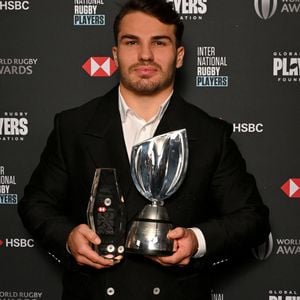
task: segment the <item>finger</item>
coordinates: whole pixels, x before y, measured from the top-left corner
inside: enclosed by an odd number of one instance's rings
[[[91,248],[90,245],[86,245],[88,246],[82,246],[82,248],[77,251],[81,254],[77,256],[82,256],[86,258],[92,262],[98,264],[106,265],[109,266],[119,262],[123,259],[123,255],[113,256],[115,255],[109,254],[103,256],[99,255],[98,254],[98,253]]]
[[[183,258],[177,254],[176,253],[170,256],[162,257],[158,257],[157,259],[163,264],[169,265],[173,265],[177,264],[182,261]]]
[[[189,255],[185,250],[179,247],[172,255],[168,256],[162,256],[158,257],[159,261],[165,264],[176,265],[174,264],[179,264],[186,259],[189,259],[190,256]]]
[[[173,242],[173,252],[176,252],[179,246],[178,241],[175,239]]]
[[[72,253],[76,253],[79,247],[89,244],[89,243],[98,244],[101,242],[100,238],[98,237],[96,233],[92,230],[85,224],[81,224],[74,228],[70,233],[67,242],[70,249]]]
[[[96,245],[100,244],[101,240],[99,236],[91,229],[85,224],[82,224],[80,228],[79,227],[79,232],[90,242]]]
[[[80,234],[76,237],[76,236],[72,239],[70,240],[69,247],[71,251],[77,262],[82,262],[79,260],[83,257],[94,263],[102,263],[104,258],[101,258],[92,248],[89,242],[86,238],[86,237]]]
[[[167,266],[175,266],[173,265],[185,266],[189,264],[191,258],[187,257],[177,256],[179,257],[161,257],[157,258],[157,261],[161,264]]]
[[[120,262],[122,260],[124,256],[120,255],[119,255],[115,257],[114,256],[114,260]]]
[[[110,260],[103,258],[103,261],[99,260],[101,261],[96,262],[92,261],[86,257],[82,256],[81,256],[79,257],[78,258],[77,263],[80,265],[90,266],[91,267],[99,269],[111,267],[114,264],[112,260]]]
[[[190,262],[190,258],[188,257],[179,262],[178,263],[179,266],[183,267],[189,264]]]
[[[123,256],[121,255],[115,256],[112,254],[108,254],[103,256],[106,260],[107,259],[113,260],[114,263],[119,263],[123,258]]]
[[[148,256],[148,258],[155,262],[160,264],[160,265],[168,267],[169,266],[173,266],[170,264],[168,264],[161,261],[160,257],[154,256]]]
[[[120,263],[123,258],[123,256],[119,257],[121,258],[117,257],[114,257],[113,259],[114,265]]]
[[[185,236],[186,234],[186,229],[182,227],[178,227],[174,229],[169,231],[167,237],[170,239],[179,239]]]
[[[112,257],[104,257],[97,254],[99,253],[96,252],[88,246],[84,249],[83,250],[79,250],[79,255],[77,255],[76,259],[79,263],[84,257],[84,261],[88,260],[90,262],[94,264],[99,264],[105,266],[112,266],[114,263],[114,258]]]
[[[176,264],[180,262],[181,260],[185,258],[182,254],[181,251],[174,251],[172,255],[166,256],[156,256],[156,257],[161,263],[168,264]]]

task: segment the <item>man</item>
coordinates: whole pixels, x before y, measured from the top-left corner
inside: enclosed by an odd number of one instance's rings
[[[184,101],[174,89],[175,71],[183,65],[184,49],[181,44],[183,26],[176,12],[163,0],[134,0],[127,3],[116,18],[114,28],[116,45],[113,49],[113,55],[120,72],[120,85],[107,94],[80,107],[58,114],[55,119],[55,128],[51,134],[38,166],[25,190],[24,196],[19,205],[19,211],[25,225],[42,244],[65,264],[63,299],[157,299],[210,299],[210,265],[217,257],[230,256],[262,243],[269,233],[268,210],[263,204],[257,190],[254,178],[246,172],[244,162],[236,146],[230,138],[231,128],[227,123],[209,116],[201,110]],[[147,202],[136,190],[131,179],[129,158],[133,145],[151,136],[183,128],[187,130],[189,149],[188,169],[184,182],[176,193],[169,198],[165,205],[175,226],[168,234],[168,238],[175,241],[174,255],[162,257],[147,257],[125,253],[119,260],[110,260],[100,256],[92,250],[91,244],[101,244],[101,239],[86,224],[86,209],[94,172],[97,167],[117,168],[122,192],[125,197],[128,225]]]

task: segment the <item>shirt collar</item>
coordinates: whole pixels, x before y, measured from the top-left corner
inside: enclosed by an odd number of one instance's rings
[[[132,112],[138,117],[135,113],[126,103],[120,91],[120,87],[118,90],[118,96],[119,94],[118,100],[119,98],[118,102],[119,110],[122,123],[126,122],[126,118],[127,118],[129,112]],[[172,91],[168,97],[166,99],[160,106],[158,111],[156,115],[146,123],[151,122],[158,118],[161,119],[168,106],[171,97],[173,93],[173,89]]]

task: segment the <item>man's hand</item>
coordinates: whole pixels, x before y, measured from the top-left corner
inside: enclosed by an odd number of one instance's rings
[[[79,265],[85,265],[93,267],[99,269],[110,267],[119,261],[119,260],[108,259],[98,255],[91,247],[90,244],[98,245],[102,242],[98,235],[85,224],[81,224],[74,228],[70,233],[67,242],[70,251]],[[119,259],[123,258],[120,255]]]
[[[192,230],[181,227],[177,227],[168,233],[168,238],[174,240],[174,252],[171,256],[157,257],[149,257],[153,260],[164,266],[172,266],[176,265],[183,266],[189,264],[191,258],[196,252],[198,248],[198,242],[196,236]]]

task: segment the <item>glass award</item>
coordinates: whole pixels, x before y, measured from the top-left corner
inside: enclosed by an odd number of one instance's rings
[[[112,168],[96,168],[91,190],[91,194],[87,209],[87,218],[88,224],[92,230],[94,230],[101,239],[101,243],[98,245],[92,245],[93,249],[100,255],[110,259],[114,259],[121,255],[124,255],[124,249],[126,229],[126,222],[124,204],[124,200],[120,192],[117,177],[116,170]]]

